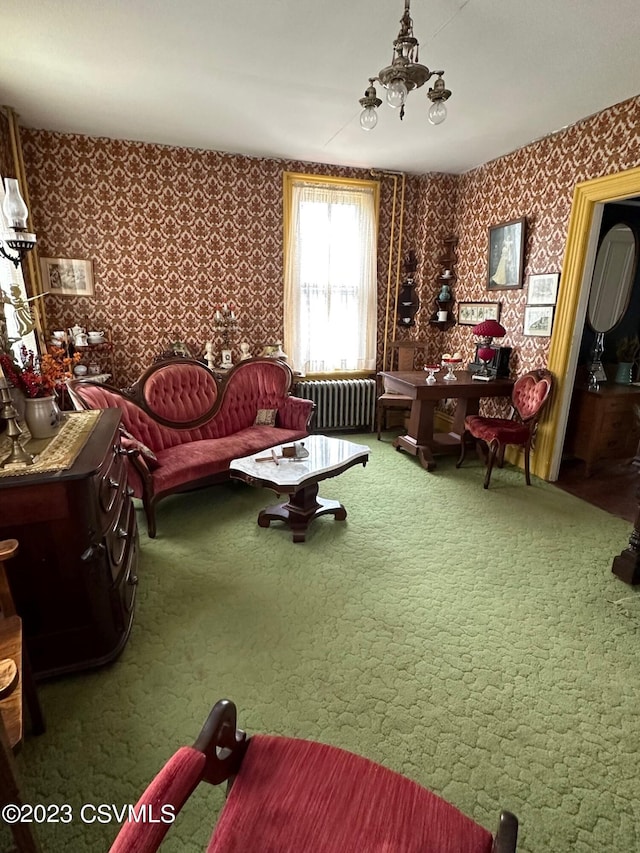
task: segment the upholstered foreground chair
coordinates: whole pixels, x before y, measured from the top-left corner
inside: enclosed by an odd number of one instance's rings
[[[154,816],[177,814],[201,780],[215,785],[228,780],[228,796],[208,846],[207,853],[354,853],[505,853],[516,850],[518,822],[510,812],[502,812],[496,837],[446,802],[412,781],[369,760],[321,743],[278,736],[255,735],[250,738],[236,728],[236,707],[224,699],[216,704],[194,746],[179,749],[150,784],[137,805],[152,806]],[[109,853],[152,853],[158,849],[172,822],[133,822],[124,823]]]
[[[512,392],[512,406],[509,418],[495,418],[470,415],[465,420],[465,428],[461,442],[461,452],[456,467],[460,467],[464,460],[466,447],[470,436],[485,443],[488,447],[488,455],[484,487],[488,489],[495,460],[498,458],[500,468],[503,464],[505,449],[509,444],[524,448],[525,477],[527,485],[531,485],[530,474],[530,454],[531,446],[544,405],[550,395],[553,384],[553,375],[547,369],[538,369],[529,372],[516,380]]]

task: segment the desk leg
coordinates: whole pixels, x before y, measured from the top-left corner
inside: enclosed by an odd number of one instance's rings
[[[291,496],[288,502],[268,507],[260,512],[258,518],[258,526],[269,528],[271,520],[281,520],[291,529],[293,542],[305,542],[306,532],[312,520],[324,514],[333,514],[336,520],[342,521],[346,519],[347,513],[343,505],[334,500],[318,498],[318,483],[306,485]]]
[[[421,464],[426,470],[431,471],[435,469],[436,465],[432,450],[434,422],[434,416],[436,401],[424,400],[413,400],[409,423],[409,431],[407,435],[397,437],[392,444],[398,450],[403,449],[412,455],[417,456]]]
[[[465,418],[470,415],[477,415],[479,412],[479,399],[458,398],[457,401],[452,426],[452,432],[462,438],[464,431]]]

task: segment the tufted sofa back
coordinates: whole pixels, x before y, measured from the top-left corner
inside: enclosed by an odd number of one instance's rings
[[[171,360],[154,365],[143,374],[128,394],[98,383],[71,381],[70,388],[75,404],[87,408],[119,407],[122,413],[122,426],[156,452],[183,443],[212,438],[222,438],[247,428],[255,422],[258,409],[278,409],[287,397],[292,381],[291,369],[280,360],[256,358],[242,362],[230,371],[228,377],[221,383],[203,363],[188,359]]]

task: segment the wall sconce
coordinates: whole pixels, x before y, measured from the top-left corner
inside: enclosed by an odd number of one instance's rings
[[[18,180],[14,178],[5,178],[5,196],[2,209],[6,225],[0,244],[0,255],[13,263],[17,268],[27,253],[34,248],[36,241],[36,235],[27,231],[28,209],[20,193]],[[17,255],[8,254],[1,242],[3,241],[10,250],[17,253]]]
[[[493,359],[496,353],[496,349],[492,345],[492,341],[494,337],[503,337],[506,333],[506,329],[498,322],[492,319],[488,319],[474,326],[472,330],[473,334],[481,338],[477,350],[477,357],[482,363],[482,367],[480,371],[474,374],[472,378],[486,381],[492,378],[488,369],[488,365]]]

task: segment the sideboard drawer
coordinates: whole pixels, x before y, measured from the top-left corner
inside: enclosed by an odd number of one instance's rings
[[[585,475],[590,476],[594,464],[600,459],[623,458],[635,454],[640,432],[640,425],[633,407],[640,405],[640,387],[611,384],[601,386],[599,392],[578,387],[574,389],[565,445],[565,450],[586,462]]]

